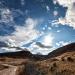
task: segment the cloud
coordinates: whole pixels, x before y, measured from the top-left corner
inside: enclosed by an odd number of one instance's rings
[[[31,53],[36,54],[40,53],[44,55],[48,54],[48,53],[53,51],[54,49],[53,45],[53,41],[54,37],[50,34],[47,34],[43,37],[42,41],[38,41],[33,43],[30,45],[28,51],[29,49]]]
[[[48,27],[48,30],[52,30],[52,28],[50,27]]]
[[[58,2],[55,0],[53,0],[53,3],[56,4]]]
[[[55,49],[53,47],[49,48],[44,47],[40,47],[40,46],[36,44],[36,42],[32,43],[31,45],[28,49],[31,53],[36,54],[40,54],[47,55],[48,53],[53,51]]]
[[[29,42],[34,39],[40,35],[40,32],[39,31],[35,29],[36,25],[38,25],[38,20],[33,19],[31,18],[27,18],[25,22],[25,25],[23,26],[15,26],[15,30],[11,35],[5,36],[0,36],[0,39],[6,41],[12,46],[16,46],[17,45],[18,46],[23,44]]]
[[[53,13],[55,17],[56,16],[58,15],[58,11],[55,10]]]
[[[0,47],[8,47],[7,43],[6,43],[2,41],[0,41]]]
[[[66,42],[64,41],[60,41],[55,44],[58,46],[58,47],[67,45],[72,42],[70,41]]]
[[[53,46],[46,46],[40,42],[36,42],[36,45],[42,48],[51,48]]]
[[[25,5],[25,0],[21,0],[21,5]]]
[[[13,21],[13,19],[12,12],[7,8],[2,8],[4,9],[0,9],[1,13],[0,14],[1,14],[1,18],[0,22],[8,23]]]
[[[21,51],[21,50],[15,48],[3,47],[1,48],[0,49],[0,53],[6,52],[10,52]]]
[[[52,34],[48,33],[50,34],[46,34],[43,39],[42,44],[46,46],[52,46],[54,37],[53,38]]]
[[[1,22],[5,23],[5,25],[9,26],[9,25],[14,27],[15,31],[14,31],[9,35],[5,36],[1,36],[0,34],[0,41],[5,41],[3,42],[8,43],[6,44],[10,47],[16,47],[21,46],[28,43],[37,38],[40,36],[41,36],[42,33],[40,32],[36,29],[37,25],[40,25],[38,24],[43,22],[43,19],[38,19],[28,18],[26,19],[24,24],[22,25],[17,25],[14,21],[14,17],[17,17],[18,14],[15,13],[18,12],[23,15],[23,13],[19,10],[11,10],[7,8],[0,8],[1,16],[0,22],[3,23]],[[10,49],[8,48],[4,48],[2,49],[5,53],[5,51],[10,51]],[[11,49],[11,51],[16,51],[16,49]]]
[[[48,11],[50,11],[50,9],[48,5],[46,7],[47,12]]]
[[[58,33],[62,31],[60,30],[55,31]]]
[[[59,1],[61,0],[57,0],[55,1],[64,7],[70,7],[75,1],[75,0],[63,0]]]
[[[57,24],[68,25],[71,27],[75,28],[75,0],[57,0],[55,1],[64,7],[67,7],[67,11],[65,17],[64,18],[60,17],[57,22]]]

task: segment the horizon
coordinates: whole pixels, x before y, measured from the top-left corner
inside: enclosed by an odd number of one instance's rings
[[[1,42],[3,42],[10,46],[11,47],[18,47],[27,48],[31,53],[36,54],[40,53],[46,55],[56,49],[69,44],[75,42],[75,1],[73,0],[66,0],[66,3],[65,0],[33,0],[29,1],[31,0],[0,0],[0,40],[0,44],[2,44]],[[13,49],[6,49],[0,48],[0,53],[9,52],[15,52],[19,50]]]

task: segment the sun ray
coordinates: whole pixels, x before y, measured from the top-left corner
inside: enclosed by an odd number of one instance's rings
[[[52,35],[50,34],[49,34],[45,36],[43,42],[46,46],[51,46],[53,42],[53,38],[54,39]]]

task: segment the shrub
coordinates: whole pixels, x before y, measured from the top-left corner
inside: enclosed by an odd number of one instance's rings
[[[73,59],[71,57],[67,57],[67,61],[73,62]]]
[[[56,72],[56,74],[54,75],[74,75],[72,71],[70,70],[64,70],[60,72]]]
[[[52,72],[56,70],[57,66],[58,65],[54,62],[51,67],[50,70],[51,72],[52,70]]]

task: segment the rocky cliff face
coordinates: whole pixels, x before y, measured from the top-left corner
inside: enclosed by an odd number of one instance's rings
[[[70,44],[66,46],[60,48],[54,51],[48,55],[46,56],[38,55],[34,55],[27,51],[22,51],[10,53],[1,53],[0,56],[0,75],[75,75],[75,43],[71,43],[73,44]]]

